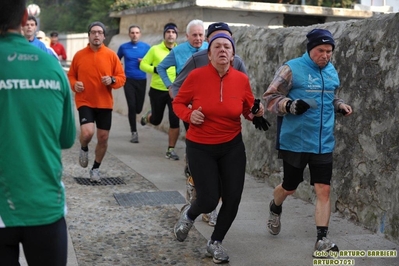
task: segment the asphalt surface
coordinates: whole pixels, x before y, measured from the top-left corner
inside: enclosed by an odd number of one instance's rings
[[[69,247],[68,266],[118,265],[214,265],[211,259],[205,256],[205,245],[214,229],[198,217],[185,242],[178,242],[173,236],[173,227],[179,216],[179,211],[183,204],[170,204],[171,194],[177,191],[181,200],[185,194],[184,157],[185,143],[180,139],[175,150],[180,157],[180,161],[172,161],[165,158],[167,143],[167,134],[151,126],[138,126],[139,144],[129,143],[130,135],[127,117],[114,112],[108,150],[100,168],[103,178],[120,180],[124,184],[91,186],[77,183],[89,177],[89,168],[80,168],[78,161],[78,140],[73,148],[63,152],[64,178],[67,194],[68,213],[66,217],[69,231]],[[245,186],[238,214],[223,243],[229,254],[230,262],[226,265],[287,265],[305,266],[314,265],[354,265],[369,266],[380,265],[395,266],[399,265],[398,244],[388,240],[383,235],[374,233],[334,213],[331,218],[329,236],[339,247],[342,253],[328,261],[312,258],[316,234],[314,222],[314,205],[290,196],[284,203],[283,209],[281,233],[276,236],[270,235],[266,228],[268,216],[268,205],[272,197],[273,189],[266,183],[247,175]],[[150,195],[149,200],[137,205],[137,199],[129,199],[126,205],[121,205],[117,198],[122,195],[134,196],[143,194]],[[96,137],[89,146],[89,167],[93,164]],[[155,193],[166,193],[166,198],[154,203]],[[376,257],[374,250],[385,251],[389,258]],[[21,265],[27,265],[22,254]]]

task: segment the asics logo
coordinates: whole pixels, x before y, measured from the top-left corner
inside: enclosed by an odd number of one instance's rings
[[[13,62],[14,60],[23,61],[37,61],[39,60],[39,56],[36,54],[19,54],[15,52],[13,54],[9,54],[7,58],[7,59],[9,62]]]
[[[7,59],[10,63],[11,62],[14,61],[17,57],[17,53],[16,53],[9,55]]]
[[[330,40],[326,39],[322,39],[322,42],[328,42]]]

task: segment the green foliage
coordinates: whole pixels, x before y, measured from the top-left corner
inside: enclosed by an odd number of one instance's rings
[[[114,11],[120,11],[129,9],[133,8],[137,8],[149,6],[153,6],[161,4],[165,4],[174,2],[183,1],[181,0],[116,0],[114,4],[112,5],[111,6],[111,10]]]
[[[106,25],[108,30],[118,29],[119,25],[119,19],[109,18],[110,6],[116,1],[112,0],[34,0],[36,1],[31,1],[27,4],[35,3],[41,8],[40,21],[40,29],[46,32],[49,32],[54,30],[66,33],[77,33],[86,32],[89,24],[94,21],[101,21]]]
[[[89,0],[89,4],[90,14],[89,21],[87,25],[94,21],[100,21],[104,23],[109,29],[117,29],[119,26],[119,19],[111,18],[110,19],[109,14],[111,10],[110,8],[115,1],[113,0]]]

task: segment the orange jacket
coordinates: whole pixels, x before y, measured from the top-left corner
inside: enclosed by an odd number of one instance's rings
[[[76,82],[79,81],[83,82],[84,88],[83,92],[75,93],[75,98],[76,108],[83,106],[87,106],[93,108],[113,109],[113,104],[112,89],[120,89],[125,83],[126,79],[122,65],[118,57],[115,52],[107,47],[103,43],[98,51],[93,51],[88,43],[87,47],[77,52],[73,58],[68,74],[68,77],[73,91],[76,92],[74,87]],[[101,76],[112,76],[116,79],[115,83],[107,86],[103,85],[101,81]]]

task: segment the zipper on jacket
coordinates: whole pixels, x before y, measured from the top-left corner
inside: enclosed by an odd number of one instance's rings
[[[224,77],[228,74],[228,70],[223,76],[220,76],[216,69],[214,69],[216,73],[220,79],[220,102],[223,102],[223,81]]]
[[[320,117],[319,140],[319,152],[321,155],[322,149],[322,132],[323,118],[324,102],[324,98],[325,86],[323,74],[321,69],[319,69],[320,71],[321,78],[322,82],[322,86],[321,101],[321,110]]]
[[[220,80],[220,102],[223,102],[223,77],[221,77]]]

